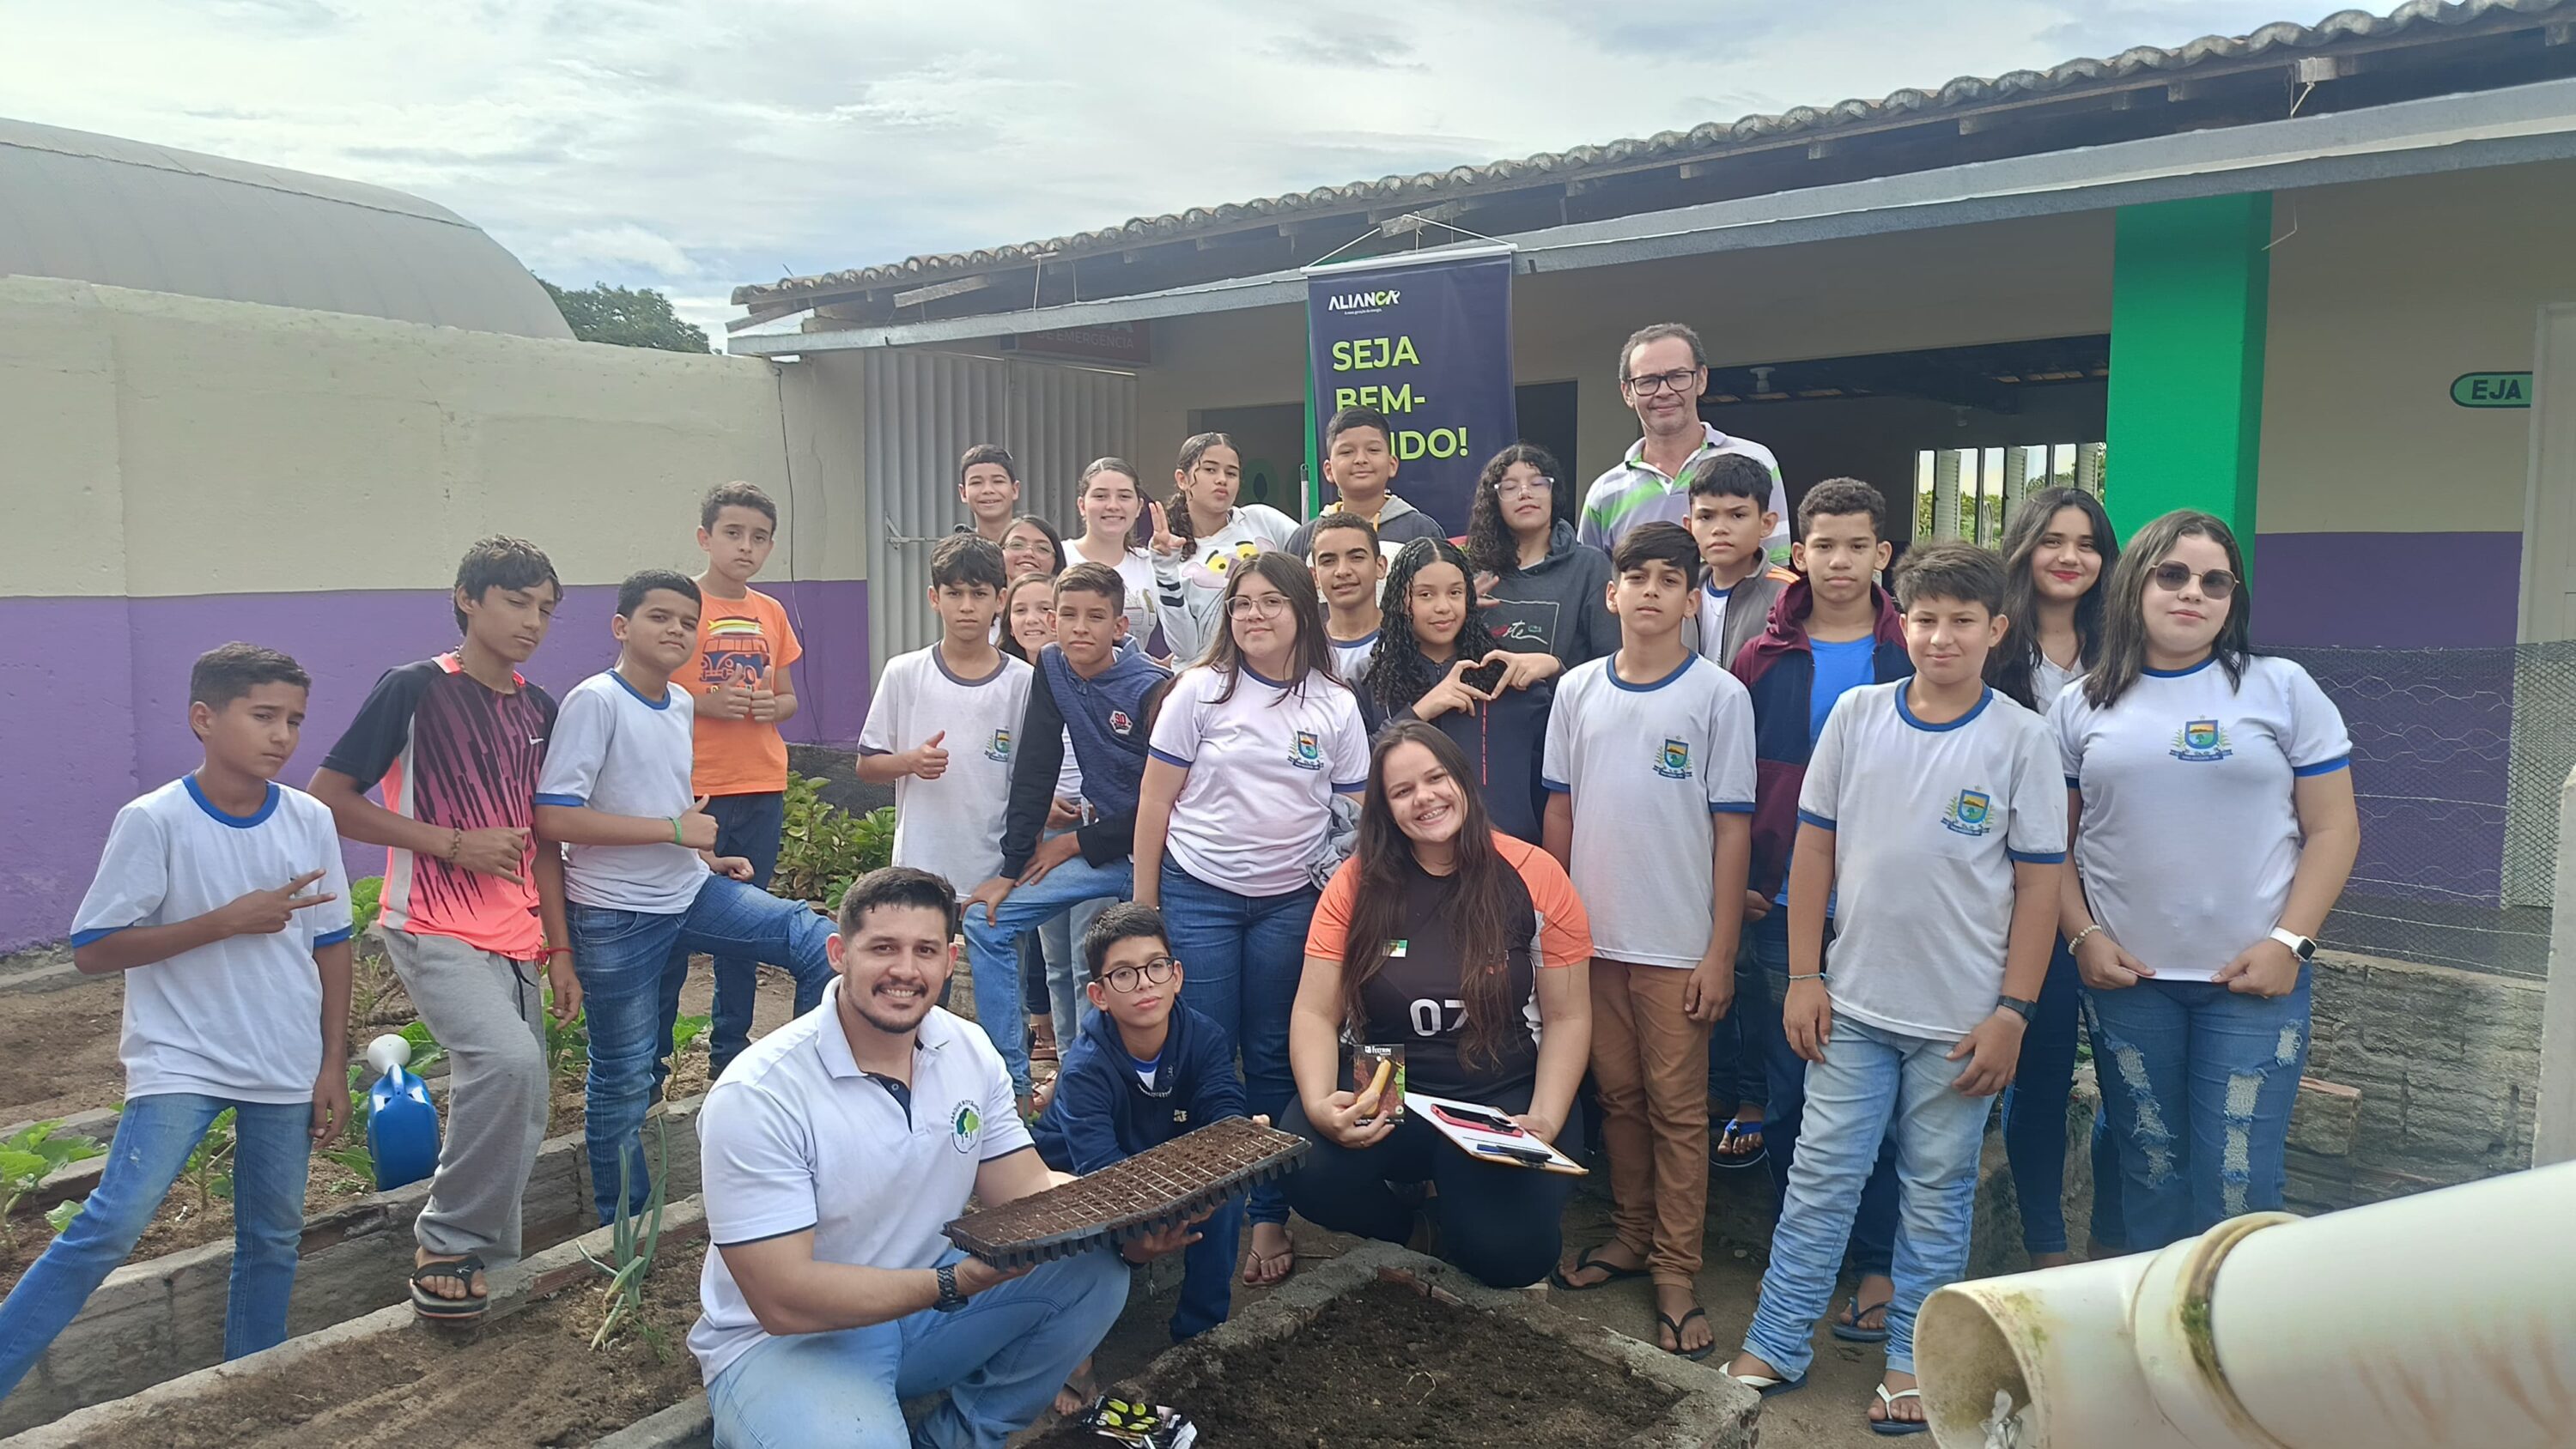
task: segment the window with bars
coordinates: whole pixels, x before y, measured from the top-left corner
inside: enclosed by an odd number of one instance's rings
[[[2000,542],[2004,523],[2028,492],[2051,486],[2078,487],[2099,496],[2104,492],[2106,444],[2094,442],[2013,445],[2000,447],[1922,450],[1916,456],[1915,539],[1961,539],[1992,547]]]

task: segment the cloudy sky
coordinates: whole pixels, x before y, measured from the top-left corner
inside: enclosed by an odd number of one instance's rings
[[[1239,0],[962,0],[901,4],[806,0],[0,0],[0,114],[378,183],[429,197],[476,221],[549,280],[659,287],[718,338],[733,284],[1059,234],[1172,210],[1547,150],[2061,61],[2327,14],[2319,0],[1904,0],[1414,1],[1360,5]]]

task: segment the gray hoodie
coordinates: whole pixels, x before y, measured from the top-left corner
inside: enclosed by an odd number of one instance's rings
[[[1618,622],[1607,606],[1606,589],[1612,575],[1611,559],[1600,549],[1577,541],[1574,525],[1560,518],[1553,526],[1546,558],[1500,579],[1481,598],[1498,647],[1523,652],[1550,652],[1569,668],[1616,651],[1620,641]]]

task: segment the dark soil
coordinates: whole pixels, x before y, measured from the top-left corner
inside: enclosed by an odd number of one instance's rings
[[[352,1445],[400,1445],[407,1449],[541,1449],[588,1444],[697,1392],[700,1375],[683,1341],[699,1310],[698,1275],[704,1247],[666,1247],[645,1284],[643,1321],[651,1335],[629,1327],[598,1353],[588,1345],[602,1318],[604,1278],[586,1282],[467,1336],[421,1327],[334,1346],[295,1364],[292,1371],[236,1378],[127,1430],[119,1449],[343,1449]]]
[[[1329,1303],[1287,1343],[1227,1351],[1208,1359],[1183,1350],[1165,1380],[1149,1370],[1143,1396],[1178,1409],[1197,1426],[1202,1443],[1237,1449],[1588,1449],[1620,1444],[1670,1409],[1673,1392],[1571,1349],[1563,1342],[1504,1316],[1440,1303],[1395,1284],[1373,1283]],[[1106,1441],[1072,1425],[1060,1425],[1029,1443],[1026,1449],[1092,1449]]]
[[[1003,1267],[1043,1249],[1100,1237],[1170,1217],[1194,1205],[1213,1204],[1239,1185],[1266,1177],[1304,1152],[1304,1140],[1241,1117],[1215,1122],[1081,1178],[992,1209],[975,1212],[951,1224],[946,1232],[954,1243]]]
[[[118,1054],[123,995],[121,979],[108,976],[50,992],[11,992],[0,1004],[0,1130],[17,1123],[60,1118],[121,1102],[124,1078]]]

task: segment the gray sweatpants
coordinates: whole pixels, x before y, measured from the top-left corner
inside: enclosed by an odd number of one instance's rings
[[[416,1241],[434,1255],[478,1254],[493,1266],[521,1257],[521,1201],[547,1127],[549,1100],[540,969],[445,937],[386,931],[378,933],[411,1001],[447,1055],[450,1077],[440,1154],[427,1205],[415,1221]]]

